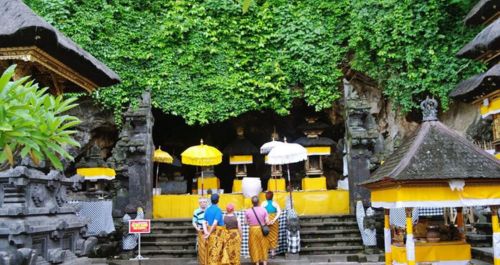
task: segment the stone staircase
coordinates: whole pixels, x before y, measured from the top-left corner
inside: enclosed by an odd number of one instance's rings
[[[301,255],[324,255],[341,254],[344,256],[355,255],[363,251],[363,248],[360,235],[354,215],[336,215],[334,216],[304,216],[300,218],[301,228]],[[166,219],[162,220],[152,220],[151,234],[142,234],[141,255],[154,258],[196,258],[195,243],[195,231],[192,226],[190,219]]]
[[[184,258],[196,258],[195,244],[196,244],[196,232],[191,224],[191,219],[159,219],[151,221],[151,233],[142,235],[141,252],[142,256],[153,257]]]
[[[359,230],[357,226],[356,220],[354,215],[331,215],[327,216],[304,216],[300,218],[301,228],[301,255],[317,255],[340,254],[356,254],[363,251],[363,247]]]

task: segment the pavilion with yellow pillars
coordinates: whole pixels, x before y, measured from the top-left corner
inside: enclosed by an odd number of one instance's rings
[[[465,242],[462,207],[481,206],[490,206],[492,210],[493,240],[494,253],[500,253],[500,246],[497,242],[500,238],[500,231],[498,223],[497,207],[500,206],[500,161],[496,159],[438,121],[436,117],[436,101],[428,99],[421,104],[424,110],[424,121],[413,135],[404,140],[402,144],[373,175],[370,179],[360,184],[370,190],[372,207],[385,208],[385,224],[384,231],[386,259],[386,264],[414,264],[421,263],[467,265],[471,258],[471,246]],[[458,215],[456,223],[461,234],[460,240],[433,243],[420,241],[415,242],[413,232],[412,211],[413,207],[453,207],[457,208]],[[404,246],[393,244],[389,224],[389,209],[406,208],[406,242]],[[500,264],[500,259],[495,258],[495,265]]]

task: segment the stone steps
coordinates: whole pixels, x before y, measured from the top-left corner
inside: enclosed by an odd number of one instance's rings
[[[363,250],[361,239],[354,215],[324,215],[320,216],[300,216],[301,232],[301,254],[314,256],[315,255],[356,255]],[[151,234],[142,234],[142,243],[141,254],[153,258],[196,258],[196,253],[195,249],[196,241],[196,234],[190,219],[162,219],[158,220],[152,220]]]
[[[363,251],[362,243],[355,216],[349,215],[333,216],[309,216],[300,218],[301,228],[301,254],[313,256],[316,255],[325,255],[356,254]]]

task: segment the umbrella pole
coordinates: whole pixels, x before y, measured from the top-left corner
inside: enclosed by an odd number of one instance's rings
[[[159,167],[159,163],[157,163],[156,178],[156,180],[155,187],[158,188],[158,181]]]
[[[287,171],[289,186],[290,191],[288,192],[290,192],[289,197],[290,195],[290,203],[291,209],[293,209],[293,205],[292,192],[292,187],[290,177],[289,165],[287,163]]]
[[[200,170],[202,170],[201,173],[201,186],[202,192],[201,194],[203,198],[204,195],[204,179],[203,172],[203,168]]]

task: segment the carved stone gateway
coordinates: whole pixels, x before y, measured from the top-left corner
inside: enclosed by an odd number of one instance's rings
[[[120,181],[121,189],[128,188],[128,198],[124,197],[117,198],[113,209],[124,209],[126,205],[131,204],[135,207],[144,207],[144,211],[147,218],[151,217],[152,209],[152,195],[153,157],[154,147],[152,135],[152,131],[154,120],[151,110],[151,99],[150,92],[144,92],[138,107],[130,107],[128,111],[124,114],[124,124],[117,143],[112,151],[113,155],[110,161],[117,173],[117,177]],[[123,212],[120,213],[116,212],[113,216],[123,216]]]
[[[356,200],[362,200],[363,204],[367,205],[370,195],[369,191],[366,188],[360,187],[357,184],[368,179],[370,175],[370,159],[373,153],[372,151],[378,135],[374,119],[370,113],[370,106],[367,101],[359,96],[348,81],[344,79],[345,114],[346,128],[346,136],[348,168],[348,177],[350,201],[350,212],[355,213]]]
[[[87,219],[75,215],[77,204],[69,204],[66,197],[68,190],[78,188],[80,180],[75,178],[71,179],[65,177],[58,171],[52,170],[47,174],[39,170],[23,166],[19,166],[0,173],[0,264],[56,264],[63,263],[70,264],[76,262],[78,257],[88,255],[97,241],[94,237],[86,239],[82,237],[86,230]]]

